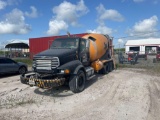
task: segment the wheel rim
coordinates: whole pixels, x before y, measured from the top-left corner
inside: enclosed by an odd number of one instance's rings
[[[84,79],[82,75],[80,75],[78,81],[78,86],[81,87],[83,85]]]

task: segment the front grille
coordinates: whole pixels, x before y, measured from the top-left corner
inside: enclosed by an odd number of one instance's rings
[[[45,58],[41,57],[43,58],[36,58],[35,61],[35,65],[36,69],[50,70],[56,68],[60,65],[59,58],[57,57],[47,58],[49,57]]]

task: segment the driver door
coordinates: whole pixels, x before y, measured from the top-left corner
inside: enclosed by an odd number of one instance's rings
[[[10,59],[6,58],[4,60],[4,64],[5,68],[4,71],[7,72],[17,72],[19,67],[16,62]]]
[[[88,66],[90,62],[89,59],[89,40],[83,39],[81,39],[80,42],[79,52],[80,56],[79,54],[80,58],[80,60],[84,66]]]

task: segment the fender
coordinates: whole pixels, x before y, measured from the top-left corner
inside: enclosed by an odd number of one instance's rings
[[[80,65],[76,67],[73,74],[77,74],[80,69],[84,69],[84,66],[82,65]]]
[[[62,65],[63,66],[61,66],[56,69],[69,69],[71,72],[71,74],[77,74],[78,70],[82,68],[84,68],[84,67],[80,61],[78,60],[73,60],[75,61],[71,61],[67,63]]]

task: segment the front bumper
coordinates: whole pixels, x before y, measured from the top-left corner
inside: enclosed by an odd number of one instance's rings
[[[20,78],[21,82],[32,86],[37,86],[43,88],[51,88],[60,86],[64,84],[65,80],[65,78],[61,77],[62,78],[57,78],[59,77],[52,79],[39,79],[32,77],[34,74],[31,74],[27,75],[21,75]]]

